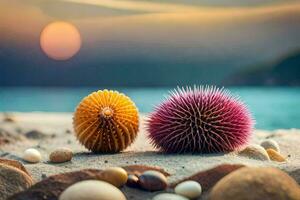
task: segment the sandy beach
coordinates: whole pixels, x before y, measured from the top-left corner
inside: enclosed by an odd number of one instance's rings
[[[271,138],[277,141],[280,146],[282,155],[287,156],[287,162],[281,163],[270,161],[262,161],[239,156],[234,153],[224,154],[188,155],[166,154],[161,153],[152,147],[148,142],[144,125],[146,117],[144,113],[140,118],[140,129],[138,137],[134,143],[122,153],[112,154],[93,154],[79,144],[74,135],[72,125],[72,113],[45,113],[38,112],[34,113],[12,113],[13,122],[5,122],[3,113],[0,116],[0,124],[1,130],[5,130],[13,140],[8,144],[0,146],[0,157],[10,159],[18,160],[22,162],[33,177],[35,181],[39,181],[44,178],[55,174],[88,168],[103,169],[113,166],[122,166],[138,164],[156,166],[161,167],[171,174],[167,181],[172,182],[191,175],[197,172],[205,170],[224,163],[234,163],[243,164],[251,166],[271,166],[279,168],[287,172],[300,184],[300,150],[298,141],[300,140],[300,130],[295,129],[270,131],[260,130],[255,130],[251,143],[258,144],[262,140],[266,138]],[[54,164],[49,162],[49,153],[58,147],[68,147],[72,149],[74,153],[73,161],[60,164]],[[21,157],[25,149],[33,147],[40,151],[43,157],[42,162],[35,164],[30,164],[23,161]],[[126,195],[130,194],[130,199],[149,199],[159,192],[147,192],[135,189],[125,187],[122,189]],[[205,194],[200,199],[205,199]]]

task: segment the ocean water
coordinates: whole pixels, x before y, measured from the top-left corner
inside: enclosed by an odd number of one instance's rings
[[[275,129],[296,128],[300,128],[300,88],[296,88],[252,87],[244,87],[238,88],[228,88],[232,93],[240,96],[243,101],[247,104],[256,122],[255,127],[259,129],[266,129],[271,130]],[[0,88],[0,112],[30,112],[34,111],[51,112],[73,112],[76,106],[82,98],[91,92],[102,88]],[[140,112],[147,113],[151,112],[155,106],[161,102],[168,94],[169,88],[113,88],[122,92],[131,97],[138,107]]]

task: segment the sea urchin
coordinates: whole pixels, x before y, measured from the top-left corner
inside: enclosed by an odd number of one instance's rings
[[[225,152],[232,151],[239,148],[248,142],[254,124],[250,113],[244,104],[236,97],[232,95],[226,90],[208,86],[204,87],[203,86],[197,87],[192,88],[179,88],[171,93],[170,97],[157,107],[148,120],[147,125],[150,140],[153,145],[165,152],[174,153],[204,153]]]
[[[138,115],[138,111],[135,105],[131,100],[131,99],[123,94],[116,91],[106,90],[94,92],[83,99],[78,106],[74,114],[73,123],[76,135],[78,139],[85,147],[94,152],[112,153],[122,151],[133,142],[137,135],[139,123]]]

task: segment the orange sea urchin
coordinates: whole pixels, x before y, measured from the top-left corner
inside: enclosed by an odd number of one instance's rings
[[[116,91],[107,90],[99,91],[91,93],[80,102],[74,114],[73,123],[76,135],[79,141],[88,149],[96,153],[112,153],[122,151],[133,142],[137,135],[139,123],[138,111],[133,101],[128,97],[123,94]]]

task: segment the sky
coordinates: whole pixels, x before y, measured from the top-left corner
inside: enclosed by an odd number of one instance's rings
[[[198,83],[209,83],[222,84],[235,74],[255,67],[277,62],[282,58],[300,50],[300,2],[295,0],[268,0],[264,1],[252,0],[174,0],[170,1],[162,0],[143,1],[131,0],[126,1],[118,0],[14,0],[7,1],[0,0],[0,86],[89,86],[102,85],[125,86],[159,86]],[[75,54],[63,60],[56,60],[62,56],[51,57],[47,53],[50,47],[41,47],[41,34],[47,25],[57,21],[70,24],[77,29],[80,39],[80,43],[72,42],[72,38],[79,38],[71,34],[61,40],[54,39],[49,36],[51,45],[57,40],[55,44],[63,43],[70,39],[71,50],[77,48]]]

